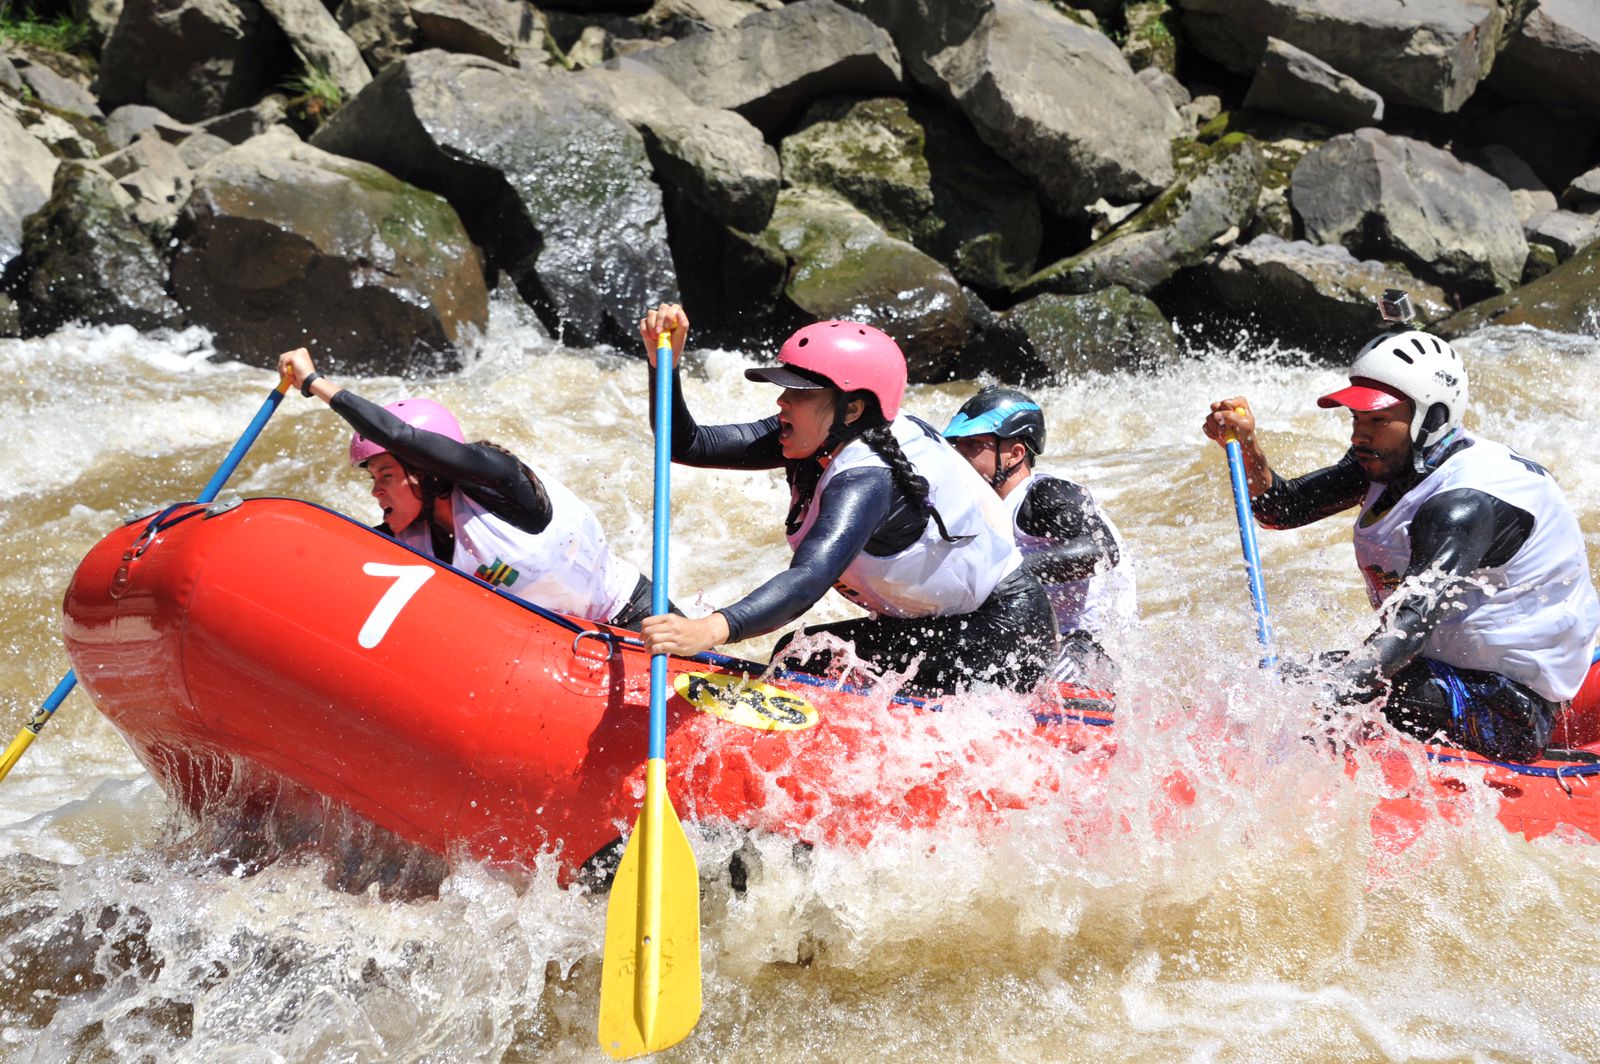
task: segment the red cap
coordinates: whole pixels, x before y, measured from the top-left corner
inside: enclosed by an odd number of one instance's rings
[[[1318,398],[1317,405],[1322,408],[1344,406],[1356,411],[1367,412],[1384,409],[1409,401],[1409,397],[1385,383],[1366,377],[1353,377],[1349,386]]]

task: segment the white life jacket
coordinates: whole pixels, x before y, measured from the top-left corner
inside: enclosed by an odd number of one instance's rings
[[[875,614],[897,617],[925,617],[970,613],[984,603],[997,584],[1022,564],[1014,541],[1009,518],[998,497],[949,444],[924,422],[902,415],[894,419],[890,427],[905,456],[929,485],[929,502],[937,509],[951,537],[973,537],[952,542],[943,540],[930,513],[919,539],[897,554],[879,557],[862,550],[847,567],[834,587],[849,599]],[[838,450],[821,477],[798,528],[787,540],[796,549],[814,525],[821,500],[831,481],[847,470],[863,467],[887,468],[886,463],[858,438]]]
[[[641,574],[635,567],[610,553],[604,533],[594,512],[560,482],[534,467],[552,507],[552,517],[546,528],[538,534],[528,532],[491,513],[456,487],[451,493],[455,544],[451,564],[538,606],[596,621],[609,621],[629,602]],[[427,520],[418,519],[396,538],[422,553],[434,556]]]
[[[1355,555],[1375,609],[1388,599],[1411,563],[1410,525],[1419,507],[1436,493],[1465,488],[1481,491],[1533,515],[1533,528],[1527,540],[1505,565],[1472,571],[1470,584],[1453,592],[1454,610],[1430,634],[1421,655],[1453,666],[1499,673],[1558,703],[1573,697],[1588,672],[1600,619],[1600,603],[1591,579],[1582,532],[1560,488],[1545,470],[1500,444],[1468,435],[1471,445],[1456,452],[1398,500],[1389,511],[1365,526],[1361,520],[1385,490],[1381,483],[1370,486],[1354,528]]]
[[[1130,625],[1137,617],[1136,579],[1119,530],[1102,509],[1098,514],[1112,536],[1120,558],[1115,567],[1099,568],[1091,575],[1080,579],[1044,584],[1062,635],[1081,629],[1097,636],[1106,629]],[[1015,539],[1024,557],[1057,545],[1057,540],[1024,532],[1015,524],[1022,505],[1037,482],[1056,479],[1049,474],[1035,472],[1013,488],[1004,500],[1011,513]]]

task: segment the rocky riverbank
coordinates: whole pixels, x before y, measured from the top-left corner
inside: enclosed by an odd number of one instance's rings
[[[1408,288],[1423,318],[1448,335],[1498,321],[1600,335],[1600,5],[1585,0],[1227,0],[1085,0],[1080,8],[1039,0],[414,0],[71,0],[71,14],[92,27],[87,45],[67,53],[5,39],[0,57],[0,335],[37,335],[69,322],[208,327],[223,354],[264,365],[290,342],[311,344],[323,364],[371,372],[451,367],[487,327],[490,290],[510,289],[568,344],[632,343],[632,321],[650,300],[681,297],[705,338],[759,349],[805,319],[850,316],[875,321],[902,341],[917,380],[990,373],[1009,380],[1158,363],[1184,352],[1172,323],[1245,323],[1341,359],[1374,328],[1373,298],[1386,287]]]

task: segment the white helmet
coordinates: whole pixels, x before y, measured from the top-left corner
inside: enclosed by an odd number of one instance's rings
[[[1416,449],[1423,452],[1461,426],[1468,401],[1468,379],[1462,360],[1449,344],[1437,337],[1415,329],[1402,332],[1379,334],[1360,351],[1349,369],[1350,386],[1317,399],[1319,407],[1343,406],[1360,411],[1382,410],[1408,399],[1415,407],[1409,433]],[[1432,413],[1437,406],[1443,406],[1443,416]]]

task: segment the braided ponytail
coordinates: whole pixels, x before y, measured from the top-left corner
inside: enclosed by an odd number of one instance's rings
[[[928,481],[918,473],[894,437],[891,423],[883,422],[861,433],[860,438],[888,466],[894,486],[902,493],[921,511],[929,515],[934,521],[943,540],[948,543],[960,543],[972,539],[974,535],[956,536],[950,535],[937,509],[931,502]]]

